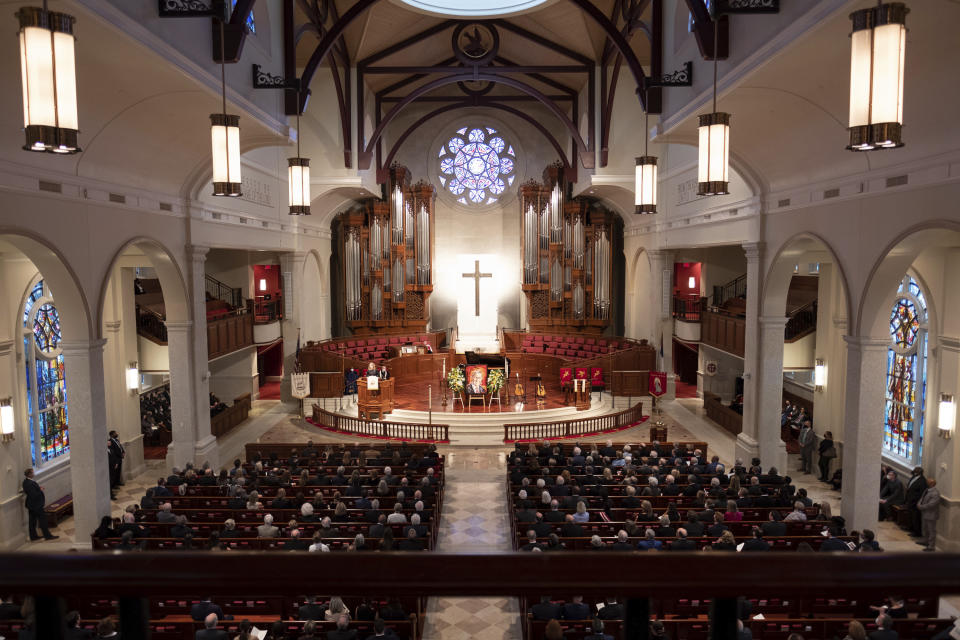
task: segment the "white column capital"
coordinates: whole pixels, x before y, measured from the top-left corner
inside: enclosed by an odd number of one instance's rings
[[[880,339],[864,336],[854,336],[844,335],[843,339],[847,345],[848,349],[851,349],[863,352],[886,350],[890,344],[889,340],[885,339]]]
[[[211,247],[199,245],[188,245],[185,247],[188,257],[195,262],[205,262],[206,256],[210,250]]]
[[[62,341],[60,344],[61,349],[64,354],[83,355],[95,351],[102,351],[107,341],[106,338],[86,341]]]
[[[173,332],[187,332],[193,325],[192,321],[178,322],[165,321],[164,324],[167,329],[168,333]]]
[[[745,253],[748,263],[753,262],[759,262],[760,256],[764,246],[764,242],[745,242],[741,245]]]

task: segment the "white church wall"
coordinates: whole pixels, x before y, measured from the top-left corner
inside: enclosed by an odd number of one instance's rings
[[[277,262],[272,256],[264,255],[262,259],[258,258],[259,254],[251,254],[245,250],[211,249],[206,256],[205,269],[206,274],[234,288],[241,288],[244,299],[248,299],[252,297],[251,293],[254,289],[252,264],[272,264]]]
[[[736,378],[743,376],[743,359],[701,343],[698,353],[698,393],[709,392],[719,395],[724,403],[728,404],[734,397]],[[716,374],[711,376],[703,373],[706,369],[706,363],[710,361],[715,361],[717,366]]]
[[[254,394],[258,392],[257,352],[255,347],[250,347],[227,355],[209,362],[210,382],[210,392],[228,405],[232,405],[235,398],[247,393]]]

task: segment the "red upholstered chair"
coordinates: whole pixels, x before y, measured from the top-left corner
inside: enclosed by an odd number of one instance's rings
[[[577,336],[575,339],[575,343],[578,344],[584,344],[585,340],[582,336]]]
[[[560,382],[561,388],[565,388],[571,386],[573,378],[573,372],[572,368],[568,367],[561,367],[560,370]]]
[[[354,340],[349,340],[346,345],[348,347],[353,347],[357,346],[357,342]]]
[[[548,346],[544,348],[544,353],[549,354],[555,354],[556,350],[554,347]]]
[[[379,338],[376,342],[380,345],[385,345],[388,343],[386,338]]]
[[[576,379],[589,379],[589,370],[585,367],[577,367],[575,370],[575,375]]]
[[[601,391],[605,388],[605,384],[603,376],[603,369],[600,367],[590,367],[590,374],[591,384],[594,389],[600,389]]]
[[[595,338],[586,338],[585,343],[588,345],[594,345],[597,343],[596,342]]]
[[[393,336],[389,338],[388,344],[393,345],[398,344],[400,343],[400,339],[396,336]]]

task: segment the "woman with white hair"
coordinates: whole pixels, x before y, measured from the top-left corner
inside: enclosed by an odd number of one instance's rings
[[[589,522],[589,513],[586,509],[586,504],[583,502],[577,502],[576,511],[573,515],[574,522],[580,523]]]
[[[300,511],[301,513],[301,522],[315,522],[316,518],[314,514],[314,507],[310,502],[306,502],[301,505]]]
[[[349,621],[350,613],[340,596],[333,596],[330,601],[327,611],[325,613],[325,619],[328,621],[336,621],[342,616],[346,616]]]

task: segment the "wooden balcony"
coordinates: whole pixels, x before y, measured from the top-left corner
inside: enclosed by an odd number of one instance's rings
[[[708,392],[704,392],[704,407],[708,417],[733,435],[738,435],[742,430],[742,414],[735,411],[728,406],[723,405],[721,399],[718,395]]]
[[[214,319],[207,319],[208,359],[213,359],[225,355],[254,344],[253,333],[253,314],[249,313],[247,309],[239,309],[230,313]]]
[[[216,438],[225,435],[248,418],[251,407],[251,393],[246,393],[234,399],[233,405],[224,410],[211,418],[211,432]]]
[[[705,344],[738,356],[743,357],[745,341],[745,317],[717,312],[712,309],[703,309],[701,316],[701,342]]]

